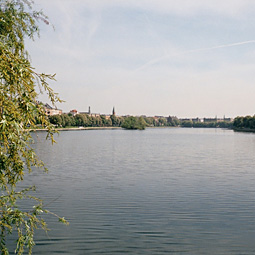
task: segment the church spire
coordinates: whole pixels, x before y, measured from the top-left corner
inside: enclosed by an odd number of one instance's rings
[[[115,115],[115,107],[113,107],[112,114],[113,115]]]

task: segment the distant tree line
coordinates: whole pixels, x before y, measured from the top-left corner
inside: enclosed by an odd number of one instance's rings
[[[241,117],[239,116],[235,118],[233,124],[233,128],[237,130],[254,130],[255,132],[255,115],[253,116],[247,116],[243,117],[241,115]]]
[[[194,122],[191,120],[189,121],[182,121],[180,126],[182,127],[186,127],[203,128],[232,128],[233,126],[233,122],[231,121],[221,121],[203,122]]]
[[[128,129],[143,129],[146,127],[160,127],[162,126],[179,127],[214,128],[232,128],[233,122],[228,121],[202,122],[195,121],[189,120],[181,120],[176,117],[172,116],[166,117],[150,117],[142,116],[138,117],[130,116],[121,116],[111,115],[110,117],[103,115],[94,116],[87,114],[77,114],[74,116],[70,114],[54,115],[49,117],[50,122],[57,127],[118,127],[122,127]]]
[[[131,116],[124,118],[123,124],[121,126],[122,128],[129,129],[135,129],[144,130],[147,125],[148,127],[148,125],[145,121],[143,117],[138,117]]]
[[[123,120],[122,117],[117,117],[113,115],[112,114],[110,118],[105,118],[107,117],[103,115],[97,116],[93,116],[86,114],[77,114],[74,116],[71,114],[60,114],[62,115],[57,115],[49,116],[49,121],[57,127],[105,127],[120,126]]]

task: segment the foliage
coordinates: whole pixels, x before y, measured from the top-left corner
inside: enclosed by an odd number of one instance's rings
[[[78,114],[74,117],[75,123],[75,125],[78,126],[85,126],[88,120],[87,119],[86,115],[84,114]]]
[[[112,126],[116,126],[114,127],[120,126],[120,119],[115,115],[111,115],[110,117],[112,122]]]
[[[62,125],[62,120],[61,115],[52,115],[54,116],[49,116],[49,119],[50,123],[51,123],[56,126],[59,127],[63,126]]]
[[[189,120],[185,120],[180,123],[180,124],[182,127],[186,127],[203,128],[232,128],[233,122],[229,121],[220,121],[202,122]]]
[[[104,127],[104,126],[108,127],[113,126],[111,118],[107,118],[103,115],[97,116],[93,116],[86,114],[77,114],[74,116],[70,114],[64,114],[60,115],[57,115],[49,116],[49,120],[51,124],[55,125],[57,127]],[[115,117],[116,121],[114,126],[118,126],[121,124],[122,118],[120,117]]]
[[[187,121],[183,121],[181,124],[182,127],[193,127],[193,122],[191,121],[185,120]]]
[[[173,127],[180,125],[180,122],[178,118],[176,117],[169,116],[167,119],[167,125],[170,126],[175,126]]]
[[[106,116],[104,115],[100,115],[102,122],[102,126],[105,127],[106,126],[107,127],[112,126],[112,123],[111,118],[106,118]]]
[[[234,122],[225,120],[216,120],[201,122],[198,118],[194,120],[179,120],[176,116],[162,117],[148,117],[144,116],[136,117],[131,116],[127,117],[122,117],[114,115],[107,117],[104,115],[95,116],[86,114],[78,114],[74,116],[70,114],[64,114],[60,115],[49,116],[49,119],[51,123],[58,127],[74,126],[93,127],[121,127],[131,129],[140,129],[139,125],[144,128],[146,127],[161,127],[166,126],[175,127],[179,126],[184,127],[207,128],[232,128]],[[249,118],[245,117],[244,122],[251,122]],[[255,128],[255,120],[253,124]],[[239,121],[243,121],[243,120],[236,119]],[[238,118],[243,118],[242,116]]]
[[[125,118],[123,123],[121,127],[127,129],[135,129],[144,130],[146,126],[146,123],[142,117],[138,117],[130,116]]]
[[[233,125],[234,129],[238,129],[255,130],[255,114],[252,118],[252,116],[248,116],[242,117],[239,116],[234,119],[234,121]]]
[[[0,246],[1,254],[8,254],[8,249],[6,246],[6,237],[12,233],[17,233],[17,242],[16,253],[21,254],[28,248],[28,253],[31,254],[34,243],[34,230],[39,227],[47,229],[46,224],[40,216],[44,213],[50,213],[43,206],[42,200],[30,195],[31,191],[36,190],[32,186],[18,191],[17,185],[23,180],[25,174],[31,171],[33,167],[38,167],[46,169],[42,161],[39,160],[32,147],[32,138],[28,128],[35,129],[37,122],[41,123],[48,131],[47,139],[49,138],[54,142],[53,136],[54,130],[47,117],[43,105],[37,102],[38,93],[36,91],[38,87],[40,92],[47,92],[49,99],[53,105],[60,100],[47,83],[47,79],[54,79],[54,75],[38,74],[31,65],[24,43],[25,37],[33,39],[34,35],[38,34],[38,21],[41,20],[48,24],[47,18],[40,12],[33,11],[32,1],[27,0],[0,0],[0,111],[0,186],[1,190],[0,211]],[[22,202],[25,199],[33,199],[36,203],[29,211],[22,208]],[[65,222],[63,218],[58,219]]]

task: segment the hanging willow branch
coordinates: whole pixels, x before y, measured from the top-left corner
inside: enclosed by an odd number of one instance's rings
[[[33,2],[26,0],[0,0],[0,187],[1,191],[0,198],[0,246],[1,254],[8,254],[8,249],[6,246],[6,237],[14,232],[18,234],[17,241],[16,253],[21,254],[27,249],[30,255],[34,244],[34,230],[39,227],[47,231],[46,223],[41,216],[50,212],[43,207],[43,201],[28,194],[36,189],[33,187],[28,187],[27,189],[17,190],[17,184],[23,180],[26,171],[31,171],[33,167],[37,167],[47,170],[42,162],[37,156],[32,146],[32,139],[29,129],[35,129],[38,121],[48,130],[47,137],[54,143],[53,135],[55,131],[53,126],[49,122],[42,104],[37,101],[38,95],[37,91],[43,92],[47,94],[49,99],[53,105],[61,101],[57,94],[53,92],[48,83],[49,80],[54,80],[55,75],[49,75],[37,73],[31,65],[28,53],[25,48],[24,39],[27,37],[33,40],[35,35],[39,35],[38,21],[42,21],[48,25],[48,18],[41,12],[32,11]],[[28,211],[22,210],[17,204],[21,205],[25,198],[34,200],[36,204]],[[56,215],[62,222],[66,223],[65,219]]]

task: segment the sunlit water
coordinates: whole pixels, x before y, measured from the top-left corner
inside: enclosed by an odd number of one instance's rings
[[[70,222],[69,226],[62,225],[53,217],[46,217],[51,230],[46,235],[42,230],[36,233],[36,244],[33,254],[195,254],[255,254],[255,134],[235,133],[229,130],[207,129],[156,128],[143,131],[108,130],[75,131],[61,132],[56,138],[57,144],[53,146],[44,140],[45,132],[36,132],[36,151],[46,163],[49,169],[48,175],[37,171],[29,176],[28,182],[37,186],[37,195],[44,199],[47,206],[53,212],[65,217]]]

